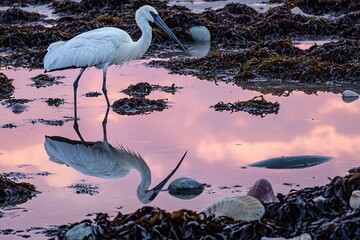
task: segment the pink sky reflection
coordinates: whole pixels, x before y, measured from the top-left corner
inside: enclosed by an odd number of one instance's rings
[[[360,144],[360,100],[349,104],[342,102],[341,96],[328,93],[320,93],[316,96],[295,92],[288,97],[265,96],[266,100],[280,102],[280,112],[276,115],[269,115],[264,118],[256,117],[244,112],[233,113],[217,112],[208,107],[220,101],[233,102],[240,100],[248,100],[260,94],[256,92],[243,90],[231,84],[219,83],[218,86],[211,82],[199,80],[190,76],[168,75],[166,70],[146,68],[141,60],[119,68],[110,68],[108,76],[109,97],[111,102],[126,96],[120,92],[129,85],[145,81],[152,84],[169,85],[173,83],[184,88],[174,95],[160,92],[150,94],[149,99],[167,98],[171,104],[170,109],[142,116],[121,116],[110,110],[108,122],[108,139],[111,144],[119,143],[141,154],[152,171],[152,187],[162,180],[175,166],[187,149],[188,155],[173,179],[180,177],[189,177],[211,185],[202,195],[192,200],[185,201],[174,198],[164,191],[150,204],[169,210],[188,208],[199,211],[218,199],[228,195],[245,194],[250,186],[259,178],[268,178],[277,192],[287,193],[291,188],[282,183],[293,183],[295,188],[324,184],[337,175],[345,175],[349,168],[359,166]],[[101,211],[115,213],[120,206],[123,212],[129,212],[143,206],[136,198],[136,188],[140,181],[140,176],[135,170],[122,179],[107,180],[86,176],[64,165],[59,165],[49,161],[43,146],[46,135],[57,135],[78,140],[70,121],[59,127],[30,123],[31,119],[61,119],[65,116],[73,116],[73,96],[72,83],[79,70],[72,70],[51,73],[54,75],[65,76],[63,85],[37,89],[29,86],[31,78],[42,71],[6,70],[5,75],[15,79],[15,98],[36,99],[28,104],[29,110],[21,114],[15,114],[0,104],[0,125],[13,122],[19,128],[9,129],[0,128],[0,165],[3,172],[23,172],[34,173],[46,171],[54,174],[47,176],[36,176],[25,180],[36,184],[42,193],[21,206],[31,210],[16,217],[1,218],[3,228],[28,227],[42,225],[60,224],[82,220],[87,214]],[[80,130],[85,140],[89,141],[102,140],[102,129],[101,122],[107,109],[104,97],[88,98],[82,95],[90,91],[101,91],[102,72],[95,69],[86,70],[79,84],[78,95],[78,109]],[[290,155],[318,155],[333,156],[333,160],[321,165],[305,169],[289,170],[275,170],[252,168],[241,168],[251,163],[269,158]],[[99,194],[92,196],[76,194],[66,186],[83,182],[99,186]],[[50,97],[64,98],[66,103],[57,108],[48,106],[44,101]],[[241,185],[241,193],[234,193],[235,189],[223,190],[219,187]],[[30,166],[18,167],[25,164]]]

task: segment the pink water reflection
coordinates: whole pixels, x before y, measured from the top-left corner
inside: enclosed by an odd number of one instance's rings
[[[208,107],[220,101],[231,102],[250,99],[260,94],[253,91],[246,91],[230,84],[201,81],[193,77],[187,76],[168,75],[165,70],[144,67],[142,60],[119,68],[111,68],[108,74],[109,97],[111,102],[125,96],[119,91],[131,84],[146,81],[152,84],[169,85],[173,83],[184,88],[174,95],[158,92],[152,93],[149,98],[168,98],[171,105],[171,109],[142,116],[121,116],[111,111],[108,120],[108,141],[113,144],[119,143],[138,152],[143,156],[151,170],[153,186],[164,178],[174,167],[184,152],[188,149],[188,154],[181,167],[173,178],[190,177],[212,186],[196,199],[186,201],[175,198],[163,191],[150,205],[169,210],[187,208],[199,211],[209,204],[227,195],[246,194],[248,188],[259,178],[267,178],[274,186],[276,192],[286,193],[292,188],[282,183],[292,183],[294,188],[319,185],[329,182],[327,178],[345,174],[349,168],[359,165],[360,143],[360,100],[349,104],[342,102],[341,96],[328,93],[321,93],[316,96],[295,92],[289,97],[264,96],[267,100],[280,102],[280,112],[276,115],[268,115],[264,119],[241,112],[230,114],[226,112],[219,113]],[[79,221],[85,218],[87,213],[106,212],[114,214],[120,209],[126,213],[143,206],[136,198],[136,189],[140,181],[140,176],[135,170],[122,179],[108,180],[86,176],[64,165],[59,165],[49,161],[43,146],[46,135],[58,135],[73,139],[78,139],[70,121],[59,127],[30,123],[30,119],[61,119],[65,116],[73,116],[73,96],[72,83],[79,70],[71,70],[53,73],[66,76],[61,85],[38,89],[30,86],[30,79],[42,71],[8,70],[4,72],[7,76],[15,79],[14,83],[16,88],[15,98],[36,99],[29,104],[29,110],[17,115],[0,105],[0,125],[12,122],[19,127],[14,129],[0,129],[0,165],[3,173],[12,171],[34,173],[46,171],[54,174],[47,176],[34,176],[26,181],[36,184],[41,194],[19,207],[26,208],[26,212],[14,211],[13,216],[0,218],[1,229],[9,228],[18,229]],[[102,140],[102,122],[106,109],[106,103],[103,96],[96,98],[86,98],[83,94],[90,91],[101,91],[101,71],[92,69],[85,72],[79,86],[78,112],[80,119],[79,125],[83,136],[87,141]],[[336,157],[332,161],[311,168],[294,170],[274,170],[242,167],[254,162],[284,155],[323,155]],[[88,183],[99,187],[99,194],[93,196],[76,194],[68,186],[81,182]],[[43,98],[64,98],[66,103],[57,108],[47,106]],[[240,184],[241,188],[220,189],[224,186],[229,187]]]

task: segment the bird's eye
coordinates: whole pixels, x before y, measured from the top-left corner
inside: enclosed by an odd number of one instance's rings
[[[152,11],[150,11],[151,16],[154,18],[157,14]]]

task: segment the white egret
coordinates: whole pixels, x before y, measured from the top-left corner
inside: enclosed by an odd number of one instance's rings
[[[141,38],[134,42],[127,32],[117,28],[111,27],[105,27],[82,33],[67,41],[59,41],[51,44],[46,51],[48,51],[44,59],[44,66],[45,72],[49,72],[57,70],[62,70],[72,68],[81,68],[80,72],[73,84],[74,90],[74,104],[76,107],[76,96],[78,84],[80,78],[86,68],[94,66],[99,69],[103,69],[103,77],[102,90],[105,96],[108,108],[110,104],[107,94],[106,77],[107,70],[109,66],[115,64],[120,65],[129,61],[141,58],[150,46],[152,39],[152,29],[149,22],[154,23],[164,31],[180,45],[182,49],[186,52],[184,47],[158,14],[155,8],[146,5],[139,8],[136,12],[135,16],[136,22],[142,33]]]
[[[107,179],[118,178],[124,177],[133,169],[137,170],[141,176],[141,181],[137,189],[137,197],[142,203],[146,204],[155,199],[167,182],[177,170],[185,157],[187,152],[183,156],[175,168],[167,177],[151,190],[149,190],[151,182],[151,173],[150,169],[144,160],[139,154],[120,145],[116,147],[114,147],[107,142],[106,128],[107,118],[109,111],[108,107],[103,123],[103,129],[104,137],[103,141],[94,142],[84,141],[79,131],[78,133],[81,141],[73,140],[59,136],[46,136],[45,143],[45,149],[51,161],[60,164],[64,164],[86,175]]]

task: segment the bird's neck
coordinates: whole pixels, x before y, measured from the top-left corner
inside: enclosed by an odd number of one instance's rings
[[[140,38],[135,43],[141,56],[146,52],[150,45],[152,40],[152,29],[150,25],[147,21],[143,21],[139,23],[139,27],[141,30],[142,34]]]
[[[144,203],[148,203],[148,199],[149,197],[148,195],[150,191],[149,192],[149,188],[151,184],[151,172],[149,167],[145,164],[140,168],[136,168],[140,174],[141,178],[141,181],[137,189],[137,195],[139,200]]]

